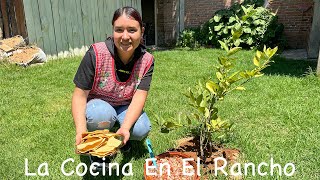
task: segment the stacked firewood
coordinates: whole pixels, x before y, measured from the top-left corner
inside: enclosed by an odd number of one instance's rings
[[[46,62],[46,54],[39,48],[35,46],[27,46],[22,36],[18,35],[11,38],[0,40],[0,59],[4,60],[4,59],[8,60],[8,62],[26,66],[36,63],[41,63]]]

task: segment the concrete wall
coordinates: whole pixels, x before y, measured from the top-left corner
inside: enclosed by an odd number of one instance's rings
[[[313,24],[312,25],[309,38],[308,51],[308,58],[317,58],[319,54],[320,36],[320,2],[317,0],[313,0],[315,1],[314,8]],[[320,70],[320,60],[319,58],[318,67],[318,73]]]

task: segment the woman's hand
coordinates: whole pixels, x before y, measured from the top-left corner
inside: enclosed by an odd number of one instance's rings
[[[79,145],[81,143],[82,137],[82,133],[78,133],[77,135],[76,133],[75,141],[75,145]]]
[[[115,133],[118,134],[119,134],[123,136],[124,138],[123,143],[126,144],[130,137],[130,133],[128,129],[123,128],[119,128],[121,129],[117,129],[119,130]]]

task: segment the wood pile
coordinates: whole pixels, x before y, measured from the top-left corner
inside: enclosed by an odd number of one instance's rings
[[[36,63],[41,63],[46,62],[46,56],[44,52],[39,48],[35,46],[27,46],[22,36],[18,35],[17,36],[10,38],[0,40],[0,59],[6,59],[11,63],[20,64],[18,65],[27,66]]]

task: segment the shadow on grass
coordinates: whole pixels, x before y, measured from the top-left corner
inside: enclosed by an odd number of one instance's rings
[[[107,169],[104,177],[102,174],[102,171],[101,173],[100,171],[98,176],[92,176],[89,171],[89,169],[88,170],[84,177],[83,175],[83,180],[87,180],[96,179],[101,180],[103,179],[118,180],[123,178],[122,169],[128,162],[129,164],[131,160],[143,158],[147,153],[148,151],[145,145],[144,144],[144,140],[140,141],[133,141],[132,143],[132,147],[130,151],[125,153],[122,153],[123,156],[121,162],[115,162],[113,159],[111,163],[118,163],[119,165],[119,176],[117,176],[117,168],[112,168],[111,176],[109,176],[109,172]],[[80,160],[81,162],[86,164],[88,168],[89,168],[91,163],[90,164],[89,156],[80,156]],[[128,166],[126,166],[125,172],[129,173],[128,169]],[[132,169],[133,174],[134,173],[134,169]]]
[[[317,65],[317,61],[299,60],[294,60],[288,59],[278,56],[277,56],[272,60],[276,61],[274,63],[270,63],[270,66],[263,70],[263,73],[267,75],[286,75],[296,77],[301,77],[306,75],[306,74],[312,72],[310,71],[315,72]]]

